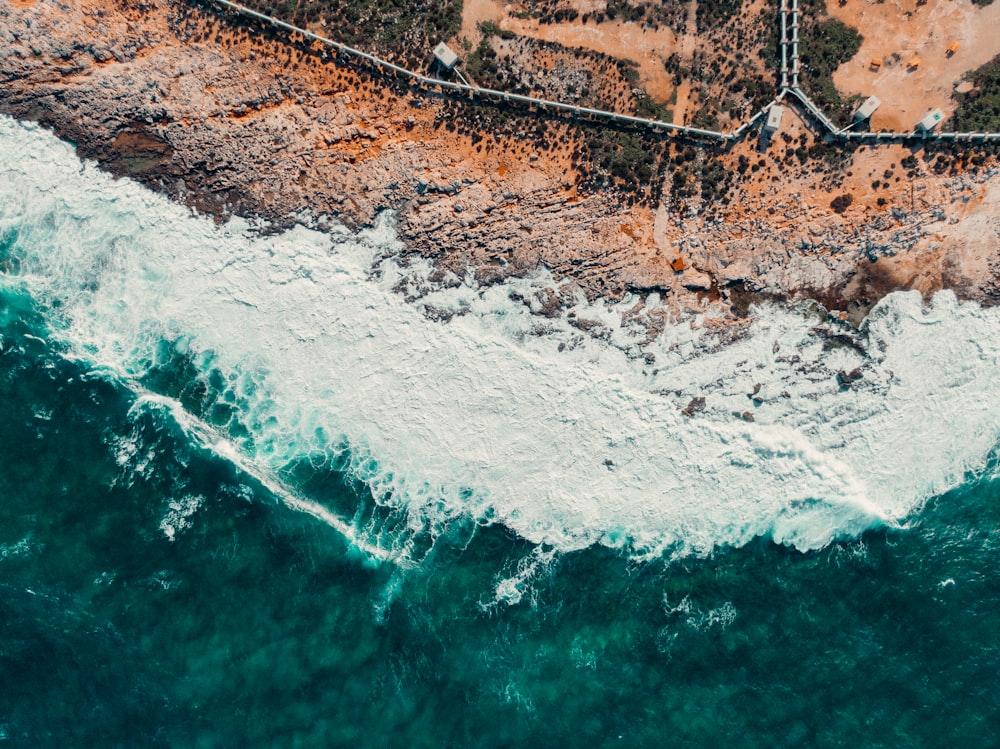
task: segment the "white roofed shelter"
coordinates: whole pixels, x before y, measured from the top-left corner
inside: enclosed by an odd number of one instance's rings
[[[769,109],[764,127],[765,132],[770,133],[774,133],[779,129],[784,109],[783,107],[777,104],[772,104]]]
[[[927,113],[916,126],[916,131],[929,132],[933,131],[943,118],[943,112],[939,109],[934,109]]]
[[[443,42],[437,45],[433,52],[435,58],[440,65],[446,70],[453,70],[458,61],[458,56],[450,47]]]
[[[856,111],[852,117],[855,123],[869,119],[882,102],[876,96],[872,95],[867,98]]]

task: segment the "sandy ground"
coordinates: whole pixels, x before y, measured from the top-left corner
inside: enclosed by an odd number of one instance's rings
[[[461,36],[466,40],[475,45],[480,37],[477,25],[482,22],[490,22],[499,23],[504,15],[502,3],[495,0],[463,0]]]
[[[635,23],[605,21],[599,24],[593,22],[581,23],[540,24],[537,20],[516,18],[508,15],[501,0],[467,0],[463,7],[462,34],[474,44],[479,37],[476,27],[480,21],[494,21],[502,28],[523,36],[570,47],[580,47],[637,63],[642,86],[656,101],[666,102],[674,94],[674,86],[664,67],[664,60],[680,48],[680,42],[671,29],[664,27],[654,30]]]
[[[697,0],[691,0],[686,19],[685,35],[681,41],[681,57],[685,64],[690,64],[696,46],[697,20]],[[676,103],[674,110],[674,124],[687,125],[686,115],[691,99],[692,90],[689,79],[685,78],[677,88]]]
[[[1000,2],[983,8],[971,4],[971,0],[930,0],[926,5],[917,5],[917,0],[888,0],[882,4],[866,0],[847,0],[843,7],[833,2],[828,4],[829,14],[858,29],[865,38],[859,53],[835,72],[834,82],[843,95],[877,95],[883,104],[872,118],[871,129],[910,130],[930,109],[939,108],[948,116],[955,111],[956,104],[950,95],[965,73],[979,67],[1000,53]],[[960,44],[959,50],[950,58],[945,50],[954,40]],[[876,73],[870,65],[873,58],[881,58],[884,64]],[[907,62],[919,57],[922,63],[915,69],[908,69]]]

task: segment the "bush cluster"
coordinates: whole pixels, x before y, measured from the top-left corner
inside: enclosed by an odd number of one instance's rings
[[[461,26],[462,0],[315,0],[311,2],[299,2],[295,0],[241,0],[249,7],[297,26],[307,28],[323,19],[326,23],[327,35],[350,46],[376,54],[383,58],[412,69],[425,69],[430,61],[430,51],[440,42],[456,36]]]
[[[958,131],[991,132],[1000,130],[1000,55],[968,75],[975,88],[967,94],[955,94],[960,104],[953,118],[954,129]]]
[[[832,81],[833,72],[843,63],[853,58],[860,48],[863,38],[857,30],[835,19],[814,20],[811,12],[800,14],[800,82],[815,104],[832,118],[844,119],[850,116],[851,102],[844,102]]]

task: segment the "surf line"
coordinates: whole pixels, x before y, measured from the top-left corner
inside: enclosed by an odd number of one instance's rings
[[[188,412],[177,400],[160,395],[134,384],[125,382],[126,386],[137,396],[132,410],[147,404],[168,413],[181,430],[200,447],[229,462],[254,479],[281,501],[286,507],[307,514],[324,523],[342,535],[349,544],[375,562],[390,562],[400,565],[405,554],[405,548],[400,552],[385,549],[362,538],[350,524],[319,503],[299,497],[282,482],[245,455],[231,442],[210,425]]]

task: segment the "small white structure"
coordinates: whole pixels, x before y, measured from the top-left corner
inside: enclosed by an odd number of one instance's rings
[[[943,113],[941,109],[934,109],[927,113],[923,119],[916,125],[916,131],[929,132],[933,131],[936,127],[943,119]]]
[[[772,134],[779,129],[784,109],[781,105],[774,104],[769,108],[764,128],[765,133]]]
[[[876,96],[872,95],[865,100],[853,115],[854,122],[857,123],[870,119],[882,102]]]
[[[433,55],[440,65],[446,70],[452,70],[458,62],[458,57],[454,51],[447,45],[443,41],[433,50]]]

